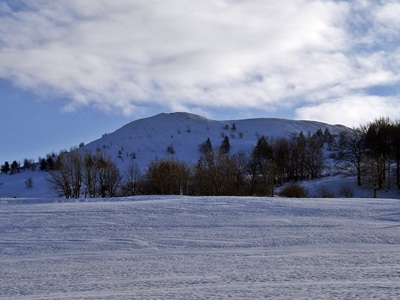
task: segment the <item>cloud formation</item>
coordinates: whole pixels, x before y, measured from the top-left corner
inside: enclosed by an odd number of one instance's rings
[[[400,50],[398,33],[400,29],[400,5],[395,1],[353,1],[299,0],[276,1],[254,0],[245,1],[221,0],[188,1],[184,0],[158,1],[98,0],[94,1],[64,0],[57,1],[21,0],[17,6],[13,0],[0,3],[0,78],[12,81],[16,85],[48,97],[66,99],[65,109],[73,110],[83,106],[91,106],[104,110],[118,110],[128,115],[152,106],[161,106],[171,110],[206,111],[216,108],[231,108],[239,111],[255,109],[270,111],[285,109],[294,111],[294,117],[312,119],[352,125],[383,115],[398,119],[400,113],[396,106],[399,100],[399,88],[392,88],[399,85]]]

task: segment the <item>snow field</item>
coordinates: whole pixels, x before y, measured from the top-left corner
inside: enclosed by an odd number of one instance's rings
[[[93,202],[60,202],[52,199],[0,200],[0,299],[262,299],[268,298],[275,299],[400,299],[400,200],[368,199],[298,199],[235,197],[142,197],[121,199],[98,199]]]

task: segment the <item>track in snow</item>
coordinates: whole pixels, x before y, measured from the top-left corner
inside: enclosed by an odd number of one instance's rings
[[[399,200],[335,199],[306,199],[199,197],[138,197],[119,201],[64,203],[53,203],[49,200],[0,201],[0,299],[236,299],[272,298],[276,299],[335,298],[364,298],[393,299],[400,298],[400,204]]]

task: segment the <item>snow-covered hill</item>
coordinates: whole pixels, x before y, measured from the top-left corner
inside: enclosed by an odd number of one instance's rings
[[[168,158],[184,161],[190,164],[196,163],[199,157],[199,146],[209,138],[214,147],[219,147],[224,137],[229,136],[232,154],[241,150],[249,153],[256,144],[259,137],[263,135],[269,137],[291,137],[302,132],[306,135],[315,133],[319,129],[325,130],[326,128],[333,134],[337,134],[342,131],[350,129],[341,125],[332,125],[311,121],[300,121],[262,118],[258,119],[215,121],[197,115],[186,113],[163,113],[152,117],[134,121],[113,132],[102,137],[80,148],[79,151],[95,153],[97,149],[109,155],[117,164],[123,175],[132,159],[143,171],[151,161]],[[21,198],[44,197],[53,197],[58,196],[49,189],[49,185],[46,179],[49,174],[39,171],[24,171],[19,174],[13,175],[0,174],[0,197]],[[31,189],[27,187],[26,181],[31,177],[33,182]],[[173,149],[175,154],[169,153],[168,148]]]
[[[350,129],[341,125],[331,125],[320,122],[265,118],[255,119],[218,121],[212,120],[196,115],[187,113],[163,113],[152,117],[134,121],[111,133],[82,147],[79,151],[89,151],[93,153],[98,149],[108,154],[122,169],[128,165],[134,156],[136,165],[143,169],[152,161],[165,158],[172,158],[192,164],[198,160],[199,154],[199,145],[210,138],[213,147],[219,147],[224,137],[228,136],[231,147],[231,153],[235,153],[241,150],[249,152],[256,145],[258,138],[263,135],[269,137],[291,137],[302,132],[306,135],[315,133],[319,129],[325,130],[326,127],[333,134]],[[173,149],[175,153],[168,152],[168,148]]]

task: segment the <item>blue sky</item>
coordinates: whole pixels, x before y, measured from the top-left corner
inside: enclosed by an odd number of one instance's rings
[[[104,133],[114,131],[130,121],[164,112],[185,111],[195,113],[214,119],[237,119],[259,117],[272,117],[316,120],[334,124],[357,126],[382,116],[399,119],[400,45],[400,1],[369,1],[289,0],[285,1],[255,0],[238,1],[230,0],[113,1],[103,0],[64,0],[54,1],[24,0],[0,1],[0,96],[2,116],[0,120],[0,162],[38,157],[99,138]]]

